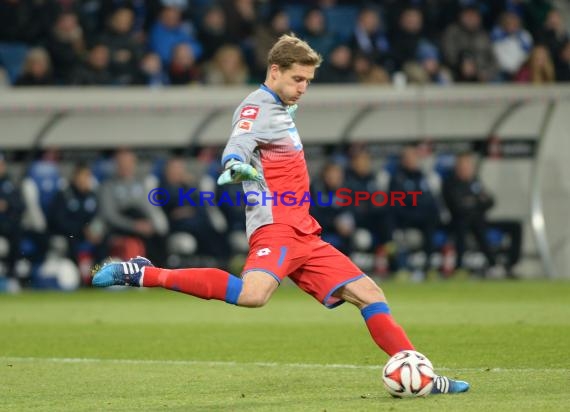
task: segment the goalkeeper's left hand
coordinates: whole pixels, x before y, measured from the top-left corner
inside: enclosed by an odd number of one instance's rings
[[[226,169],[224,171],[217,180],[217,185],[222,185],[232,183],[239,183],[245,181],[261,181],[262,177],[254,167],[249,164],[234,160],[230,160],[226,165]]]

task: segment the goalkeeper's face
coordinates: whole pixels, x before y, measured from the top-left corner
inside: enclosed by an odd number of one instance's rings
[[[289,105],[296,104],[304,93],[306,92],[309,85],[315,74],[315,66],[305,65],[294,63],[289,69],[282,70],[276,65],[271,65],[269,72],[269,77],[267,86],[271,88],[280,97],[284,104]]]

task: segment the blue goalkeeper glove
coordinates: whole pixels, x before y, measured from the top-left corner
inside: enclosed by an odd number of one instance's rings
[[[235,160],[231,160],[226,163],[226,168],[217,180],[217,184],[221,185],[233,183],[239,183],[245,181],[261,181],[262,177],[254,167],[248,164]]]

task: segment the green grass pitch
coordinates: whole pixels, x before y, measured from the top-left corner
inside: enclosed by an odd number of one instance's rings
[[[131,411],[392,411],[568,411],[570,407],[570,282],[458,282],[415,284],[386,283],[384,287],[395,317],[405,328],[420,352],[426,353],[440,372],[470,381],[473,389],[467,394],[400,400],[390,398],[381,385],[380,370],[387,358],[373,343],[358,311],[348,304],[329,311],[294,287],[284,284],[266,307],[259,309],[238,308],[219,302],[203,301],[181,294],[158,290],[89,290],[78,293],[30,293],[0,297],[0,410],[90,411],[94,410]]]

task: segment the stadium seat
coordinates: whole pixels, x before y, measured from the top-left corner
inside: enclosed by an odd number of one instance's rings
[[[28,171],[25,181],[29,182],[32,186],[28,185],[27,190],[33,190],[32,187],[35,187],[37,191],[37,198],[34,198],[32,192],[24,193],[25,202],[27,207],[29,205],[28,201],[34,201],[39,202],[39,206],[44,214],[46,214],[54,197],[60,189],[64,188],[68,184],[62,176],[59,168],[56,163],[48,161],[37,161],[32,164]],[[33,197],[25,197],[30,194]]]
[[[8,78],[11,84],[15,82],[21,71],[28,49],[25,44],[21,43],[0,42],[0,67],[4,67],[8,75]]]
[[[106,157],[100,157],[94,161],[92,167],[91,167],[93,175],[99,183],[103,183],[107,179],[113,175],[115,171],[115,166],[114,159],[111,157],[104,156]]]
[[[352,35],[358,16],[359,8],[354,6],[336,6],[324,10],[324,14],[327,22],[327,27],[329,27],[331,31],[337,35],[341,41],[348,41]]]
[[[30,167],[26,176],[22,182],[22,195],[25,208],[22,220],[24,232],[20,247],[23,256],[30,259],[34,262],[39,262],[48,254],[61,257],[66,254],[66,247],[61,246],[67,242],[61,240],[61,236],[50,236],[47,216],[52,200],[59,190],[66,187],[67,182],[61,175],[59,167],[56,163],[47,161],[36,161]]]
[[[443,153],[436,156],[434,167],[434,171],[439,174],[442,180],[444,180],[451,175],[453,171],[455,163],[455,154]]]
[[[289,15],[290,27],[293,32],[300,32],[303,28],[303,21],[306,10],[305,6],[299,5],[288,5],[284,7],[285,12]]]

